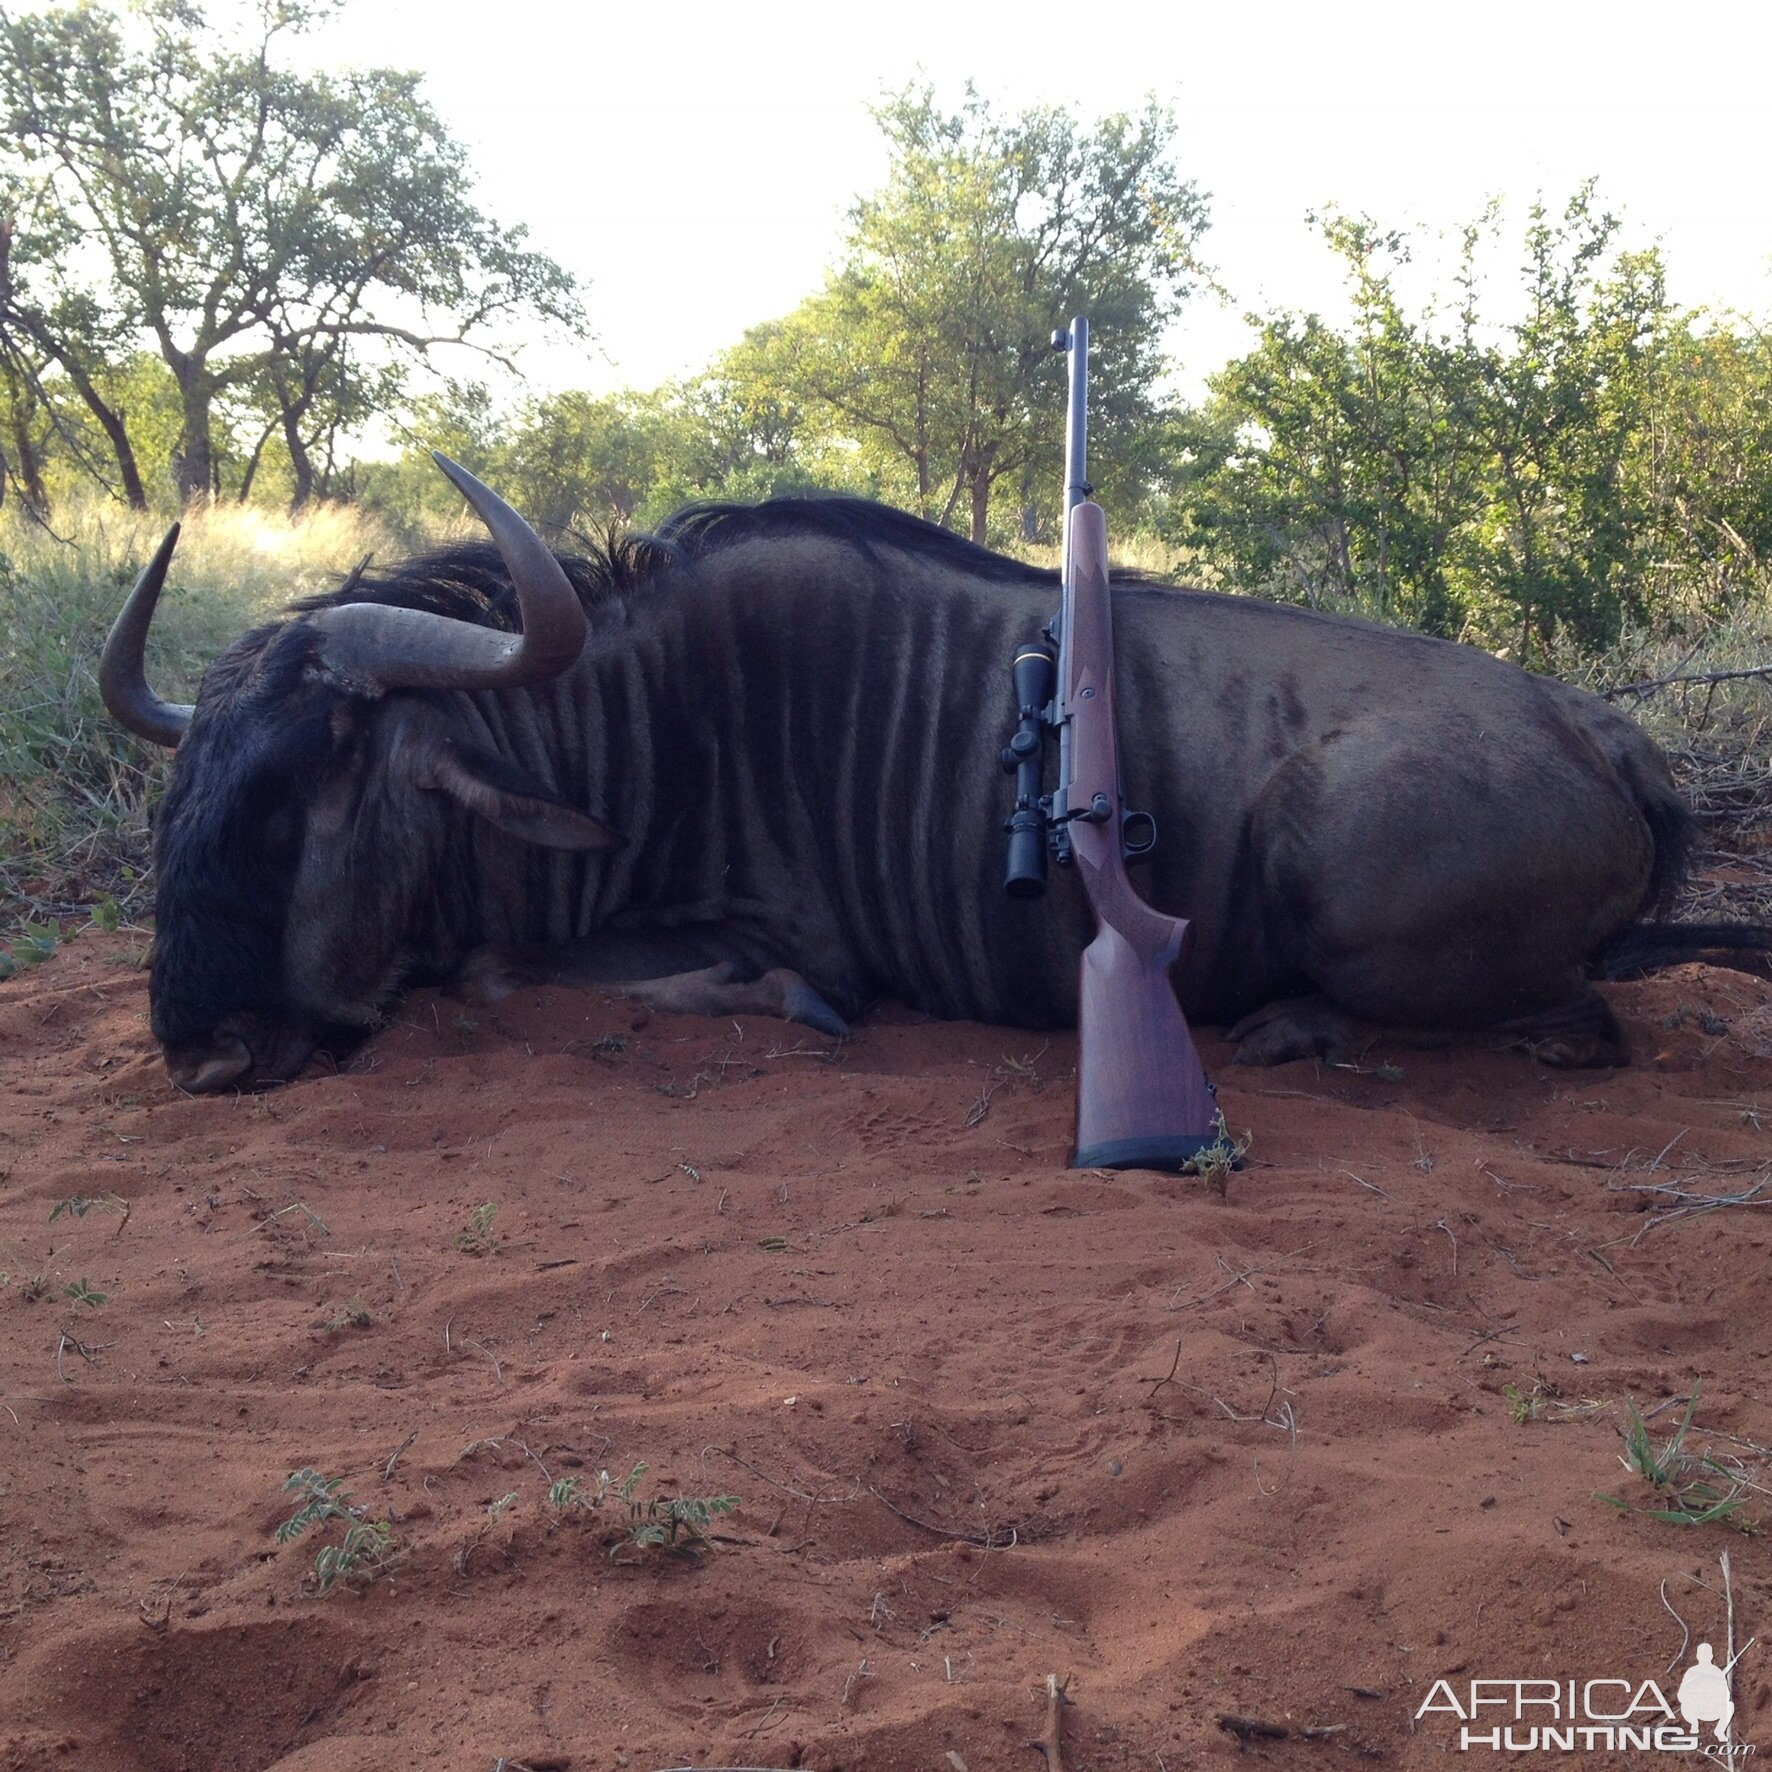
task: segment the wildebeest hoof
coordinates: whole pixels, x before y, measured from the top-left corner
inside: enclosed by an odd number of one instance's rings
[[[1525,1045],[1539,1062],[1554,1068],[1607,1068],[1628,1063],[1628,1050],[1623,1031],[1612,1009],[1592,986],[1584,984],[1564,1004],[1503,1024],[1503,1030]]]
[[[456,975],[456,983],[480,1001],[489,1004],[499,1002],[527,983],[534,982],[509,955],[492,946],[473,951],[461,964]]]
[[[728,961],[707,968],[668,977],[607,986],[658,1011],[719,1016],[752,1013],[797,1021],[838,1038],[847,1034],[848,1026],[801,975],[787,968],[775,968],[753,980],[733,982],[734,966]]]
[[[166,1050],[165,1059],[169,1076],[176,1088],[191,1094],[211,1093],[244,1083],[253,1067],[252,1053],[244,1041],[230,1034],[219,1034],[209,1040],[189,1042]]]
[[[1232,1062],[1249,1065],[1274,1065],[1305,1058],[1324,1057],[1335,1063],[1356,1061],[1375,1034],[1373,1028],[1319,996],[1307,996],[1273,1002],[1243,1018],[1230,1029],[1227,1036],[1238,1045]]]
[[[848,1024],[801,975],[783,967],[765,975],[760,984],[779,981],[780,1003],[779,1014],[785,1019],[802,1023],[822,1033],[838,1038],[846,1037],[849,1032]]]

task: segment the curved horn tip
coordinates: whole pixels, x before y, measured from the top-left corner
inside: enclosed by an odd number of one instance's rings
[[[504,501],[472,473],[440,451],[432,450],[432,457],[438,467],[470,504],[479,509],[481,499],[489,499],[502,506]]]
[[[175,749],[192,717],[191,706],[162,701],[146,683],[143,657],[147,634],[182,526],[176,521],[170,528],[136,582],[111,628],[100,656],[98,674],[101,697],[108,711],[127,729],[148,740]]]

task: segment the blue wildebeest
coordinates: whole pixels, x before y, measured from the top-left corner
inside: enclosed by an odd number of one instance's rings
[[[209,667],[193,709],[162,702],[146,684],[142,650],[177,530],[143,574],[108,642],[101,675],[108,706],[136,732],[179,749],[157,825],[152,1024],[175,1082],[200,1091],[291,1077],[317,1050],[341,1054],[373,1028],[405,985],[467,976],[492,995],[518,981],[621,985],[666,1008],[771,1011],[832,1032],[883,996],[939,1016],[1053,1027],[1072,1021],[1087,912],[1068,877],[1034,903],[1005,896],[999,747],[1012,718],[1006,663],[1052,609],[1057,580],[894,511],[846,497],[698,508],[589,557],[557,557],[479,482],[445,464],[493,536],[370,573],[241,638]],[[1263,1063],[1344,1048],[1369,1023],[1516,1039],[1560,1066],[1623,1062],[1619,1024],[1591,980],[1704,948],[1767,947],[1768,930],[1656,923],[1682,878],[1692,825],[1660,754],[1633,722],[1601,700],[1463,646],[1290,607],[1124,580],[1115,586],[1118,692],[1128,804],[1151,807],[1164,834],[1145,889],[1158,907],[1192,919],[1199,941],[1180,981],[1187,1014],[1231,1027],[1241,1061]]]

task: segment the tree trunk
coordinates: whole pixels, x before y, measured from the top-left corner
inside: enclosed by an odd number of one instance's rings
[[[9,464],[0,456],[0,472],[10,465],[11,475],[26,506],[39,517],[46,517],[49,509],[48,495],[41,476],[41,466],[36,449],[29,433],[27,416],[14,407],[11,426],[14,460]]]
[[[55,339],[35,326],[29,326],[28,333],[63,369],[75,389],[107,436],[117,462],[124,499],[132,509],[147,510],[145,490],[127,430],[124,414],[112,408],[99,392],[81,363]]]
[[[973,476],[971,484],[971,539],[981,546],[986,544],[988,511],[991,491],[991,481],[987,472],[981,470]]]
[[[305,440],[301,437],[297,414],[286,406],[283,421],[284,439],[291,463],[293,478],[293,491],[289,509],[292,516],[300,513],[313,500],[317,478]]]
[[[263,452],[275,427],[274,423],[264,428],[249,456],[237,495],[237,502],[243,505],[248,502]]]
[[[77,388],[110,442],[118,467],[124,500],[131,509],[145,511],[148,507],[144,486],[126,427],[125,415],[111,408],[88,382],[84,388],[76,383]]]
[[[172,471],[181,506],[189,505],[211,494],[215,468],[211,430],[211,409],[214,385],[202,362],[185,356],[170,365],[179,384],[183,417],[182,433],[172,455]]]

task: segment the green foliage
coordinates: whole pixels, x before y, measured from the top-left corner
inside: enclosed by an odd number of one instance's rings
[[[994,492],[1008,490],[1026,540],[1060,511],[1065,379],[1049,337],[1079,311],[1098,329],[1091,384],[1091,468],[1117,498],[1135,491],[1136,439],[1152,425],[1161,332],[1189,287],[1195,244],[1206,225],[1205,200],[1171,163],[1174,118],[1153,103],[1135,117],[1115,115],[1086,128],[1070,111],[1045,106],[1003,119],[971,88],[957,112],[942,110],[930,89],[907,88],[875,111],[893,153],[886,187],[856,205],[844,262],[767,340],[770,382],[801,410],[805,426],[842,441],[887,498],[986,540]]]
[[[1545,1404],[1536,1387],[1529,1395],[1512,1382],[1502,1385],[1502,1394],[1507,1401],[1510,1417],[1516,1425],[1523,1426],[1541,1418]]]
[[[95,1209],[108,1213],[124,1211],[127,1203],[119,1196],[111,1194],[97,1197],[71,1196],[58,1201],[49,1214],[49,1221],[53,1223],[65,1214],[77,1218],[84,1218],[89,1211]]]
[[[576,330],[581,321],[572,279],[474,206],[464,154],[422,95],[418,75],[383,69],[297,74],[285,47],[325,11],[302,0],[260,0],[241,40],[218,34],[183,0],[147,0],[129,24],[96,3],[0,17],[1,212],[13,217],[0,248],[0,355],[13,385],[43,395],[56,375],[76,394],[116,460],[117,484],[132,505],[146,502],[129,413],[105,384],[128,364],[136,338],[151,337],[175,386],[179,429],[169,464],[182,503],[227,489],[217,419],[231,411],[243,443],[232,489],[248,488],[273,437],[282,446],[297,509],[333,482],[339,433],[387,405],[414,361],[520,313]],[[76,459],[91,468],[100,451],[70,444]]]
[[[1619,1461],[1648,1484],[1658,1505],[1638,1507],[1618,1496],[1597,1492],[1595,1498],[1614,1508],[1666,1523],[1694,1526],[1726,1520],[1743,1530],[1752,1530],[1752,1523],[1738,1517],[1746,1501],[1746,1487],[1739,1474],[1713,1456],[1686,1450],[1686,1442],[1699,1398],[1695,1388],[1673,1433],[1659,1448],[1634,1403],[1626,1402],[1625,1452]]]
[[[388,1522],[363,1520],[363,1510],[354,1504],[339,1479],[329,1478],[311,1467],[304,1467],[287,1477],[283,1492],[302,1497],[296,1512],[275,1530],[278,1545],[290,1543],[314,1527],[323,1532],[335,1522],[344,1526],[340,1543],[321,1547],[314,1560],[318,1587],[324,1592],[342,1578],[372,1580],[385,1571],[393,1530]]]
[[[638,1498],[637,1491],[649,1468],[642,1460],[618,1486],[604,1470],[591,1487],[575,1476],[555,1481],[548,1490],[548,1504],[559,1511],[597,1513],[611,1497],[625,1512],[623,1535],[609,1550],[613,1559],[625,1551],[661,1550],[667,1554],[693,1559],[712,1546],[707,1529],[714,1518],[734,1512],[741,1504],[737,1496]]]
[[[348,1328],[368,1328],[373,1322],[372,1314],[361,1297],[354,1297],[325,1321],[324,1328],[329,1333],[339,1333]]]
[[[163,787],[169,756],[122,731],[103,710],[96,682],[98,653],[125,595],[159,538],[159,523],[107,506],[78,503],[58,515],[59,542],[10,506],[0,512],[0,772],[0,947],[10,952],[0,974],[45,955],[55,919],[96,901],[95,923],[120,922],[144,908],[148,809]],[[207,661],[247,627],[297,596],[330,587],[364,553],[389,539],[357,513],[331,508],[293,524],[223,507],[189,516],[150,641],[149,673],[158,690],[175,700],[190,700]]]
[[[108,1302],[109,1294],[93,1288],[86,1278],[82,1277],[79,1281],[65,1285],[62,1289],[63,1295],[73,1301],[95,1309]]]
[[[1772,465],[1747,440],[1772,438],[1772,353],[1757,335],[1747,340],[1674,312],[1656,252],[1615,252],[1618,218],[1598,209],[1591,182],[1554,218],[1535,205],[1526,230],[1519,319],[1497,330],[1480,313],[1479,251],[1497,230],[1494,207],[1464,231],[1452,309],[1407,313],[1397,287],[1410,253],[1405,237],[1336,213],[1318,218],[1324,240],[1346,265],[1353,320],[1340,330],[1314,315],[1278,314],[1262,322],[1257,347],[1213,378],[1211,403],[1182,426],[1190,467],[1172,531],[1233,586],[1489,643],[1540,665],[1563,640],[1590,651],[1613,643],[1631,623],[1709,619],[1764,585],[1765,549],[1772,539]]]
[[[1203,1181],[1208,1191],[1223,1197],[1227,1194],[1230,1175],[1241,1168],[1243,1158],[1252,1144],[1252,1134],[1247,1133],[1239,1140],[1230,1133],[1222,1111],[1216,1115],[1213,1141],[1183,1163],[1182,1172],[1196,1176]]]
[[[59,945],[59,933],[53,925],[28,920],[12,939],[8,947],[0,947],[0,980],[10,977],[21,969],[49,958]]]
[[[497,1253],[503,1244],[503,1238],[493,1232],[492,1227],[497,1211],[496,1203],[482,1203],[472,1211],[468,1226],[454,1237],[454,1247],[460,1251],[478,1256],[489,1256]]]

